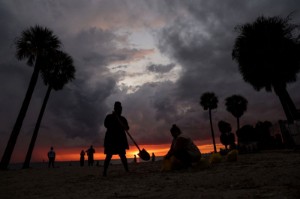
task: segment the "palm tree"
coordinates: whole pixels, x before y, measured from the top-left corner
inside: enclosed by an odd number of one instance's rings
[[[16,45],[17,51],[16,55],[19,60],[27,59],[27,64],[30,66],[34,66],[34,70],[22,105],[20,111],[6,147],[5,151],[1,160],[0,167],[2,169],[7,169],[13,151],[24,119],[38,78],[39,73],[41,69],[45,64],[44,57],[51,51],[59,48],[61,43],[58,38],[54,35],[52,31],[46,28],[37,25],[27,29],[23,31],[20,37],[16,41]]]
[[[218,102],[218,98],[216,96],[213,92],[205,92],[207,93],[203,93],[200,99],[200,104],[203,108],[204,110],[208,110],[209,112],[210,125],[211,129],[212,136],[214,148],[214,152],[216,153],[217,152],[216,147],[214,133],[212,122],[211,110],[216,109],[217,107]]]
[[[49,85],[41,108],[35,128],[32,137],[27,153],[23,166],[23,168],[29,168],[29,166],[32,154],[38,133],[39,129],[44,113],[50,94],[52,89],[57,90],[55,91],[63,89],[64,85],[68,83],[70,81],[74,79],[75,69],[73,65],[73,61],[71,57],[67,54],[61,51],[55,51],[52,56],[50,54],[49,67],[45,68],[45,70],[42,70],[42,77],[44,81],[45,85]]]
[[[288,121],[292,123],[295,119],[299,119],[299,114],[295,106],[286,89],[287,84],[296,81],[296,75],[299,71],[300,67],[300,43],[299,26],[290,23],[290,16],[283,18],[277,16],[273,17],[268,17],[260,16],[252,23],[248,23],[234,28],[239,32],[239,36],[236,38],[232,54],[232,58],[239,64],[239,70],[242,75],[244,80],[249,83],[258,91],[264,88],[269,92],[273,90],[279,98]]]
[[[248,102],[243,96],[237,95],[233,95],[231,96],[226,98],[225,101],[226,110],[232,114],[237,120],[237,130],[241,129],[240,128],[240,118],[244,113],[247,109],[247,106]]]

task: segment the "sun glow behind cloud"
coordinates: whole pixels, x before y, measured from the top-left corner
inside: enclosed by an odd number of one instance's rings
[[[142,30],[132,31],[123,29],[118,31],[118,35],[123,35],[125,39],[121,42],[118,43],[118,48],[123,49],[129,49],[127,48],[135,49],[134,55],[131,55],[131,59],[113,63],[111,65],[107,66],[110,72],[117,75],[119,78],[117,83],[118,87],[122,90],[126,90],[128,94],[136,92],[143,84],[150,83],[168,81],[174,82],[177,81],[180,75],[181,69],[180,65],[176,65],[168,72],[164,73],[160,73],[153,71],[149,71],[147,67],[150,65],[154,65],[159,64],[160,66],[172,64],[171,60],[167,57],[161,54],[155,45],[154,36],[144,29]]]
[[[151,65],[153,62],[158,63],[166,63],[170,64],[170,61],[168,62],[167,58],[165,58],[156,51],[152,55],[147,56],[143,59],[137,61],[131,62],[125,65],[113,65],[109,66],[110,71],[113,73],[119,74],[119,80],[117,83],[118,87],[122,90],[127,90],[127,93],[133,93],[137,91],[143,84],[150,83],[154,83],[167,81],[176,82],[180,75],[181,67],[176,65],[172,70],[166,73],[161,74],[152,72],[147,70],[147,66]]]

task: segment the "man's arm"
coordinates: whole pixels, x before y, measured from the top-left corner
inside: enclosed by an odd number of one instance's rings
[[[122,121],[121,120],[122,124],[121,124],[124,129],[124,130],[128,131],[129,130],[129,126],[127,121],[125,117],[121,117]]]

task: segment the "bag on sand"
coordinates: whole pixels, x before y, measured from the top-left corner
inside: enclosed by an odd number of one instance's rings
[[[228,162],[233,162],[237,161],[238,155],[238,150],[234,149],[236,150],[232,150],[227,154],[226,159]]]
[[[173,169],[174,165],[174,163],[176,160],[175,156],[170,157],[172,158],[167,159],[163,159],[161,170],[162,171],[171,171]]]
[[[220,153],[213,153],[210,158],[209,160],[210,164],[220,163],[222,160],[222,155],[221,157]]]

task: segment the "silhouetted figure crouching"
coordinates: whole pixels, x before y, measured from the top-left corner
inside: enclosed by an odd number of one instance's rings
[[[192,165],[192,163],[197,162],[201,159],[201,153],[197,146],[196,146],[190,138],[185,137],[181,135],[182,133],[180,129],[174,124],[170,130],[172,137],[173,135],[173,140],[170,149],[166,155],[164,159],[164,161],[168,162],[170,165],[170,169],[179,169],[186,168]]]

